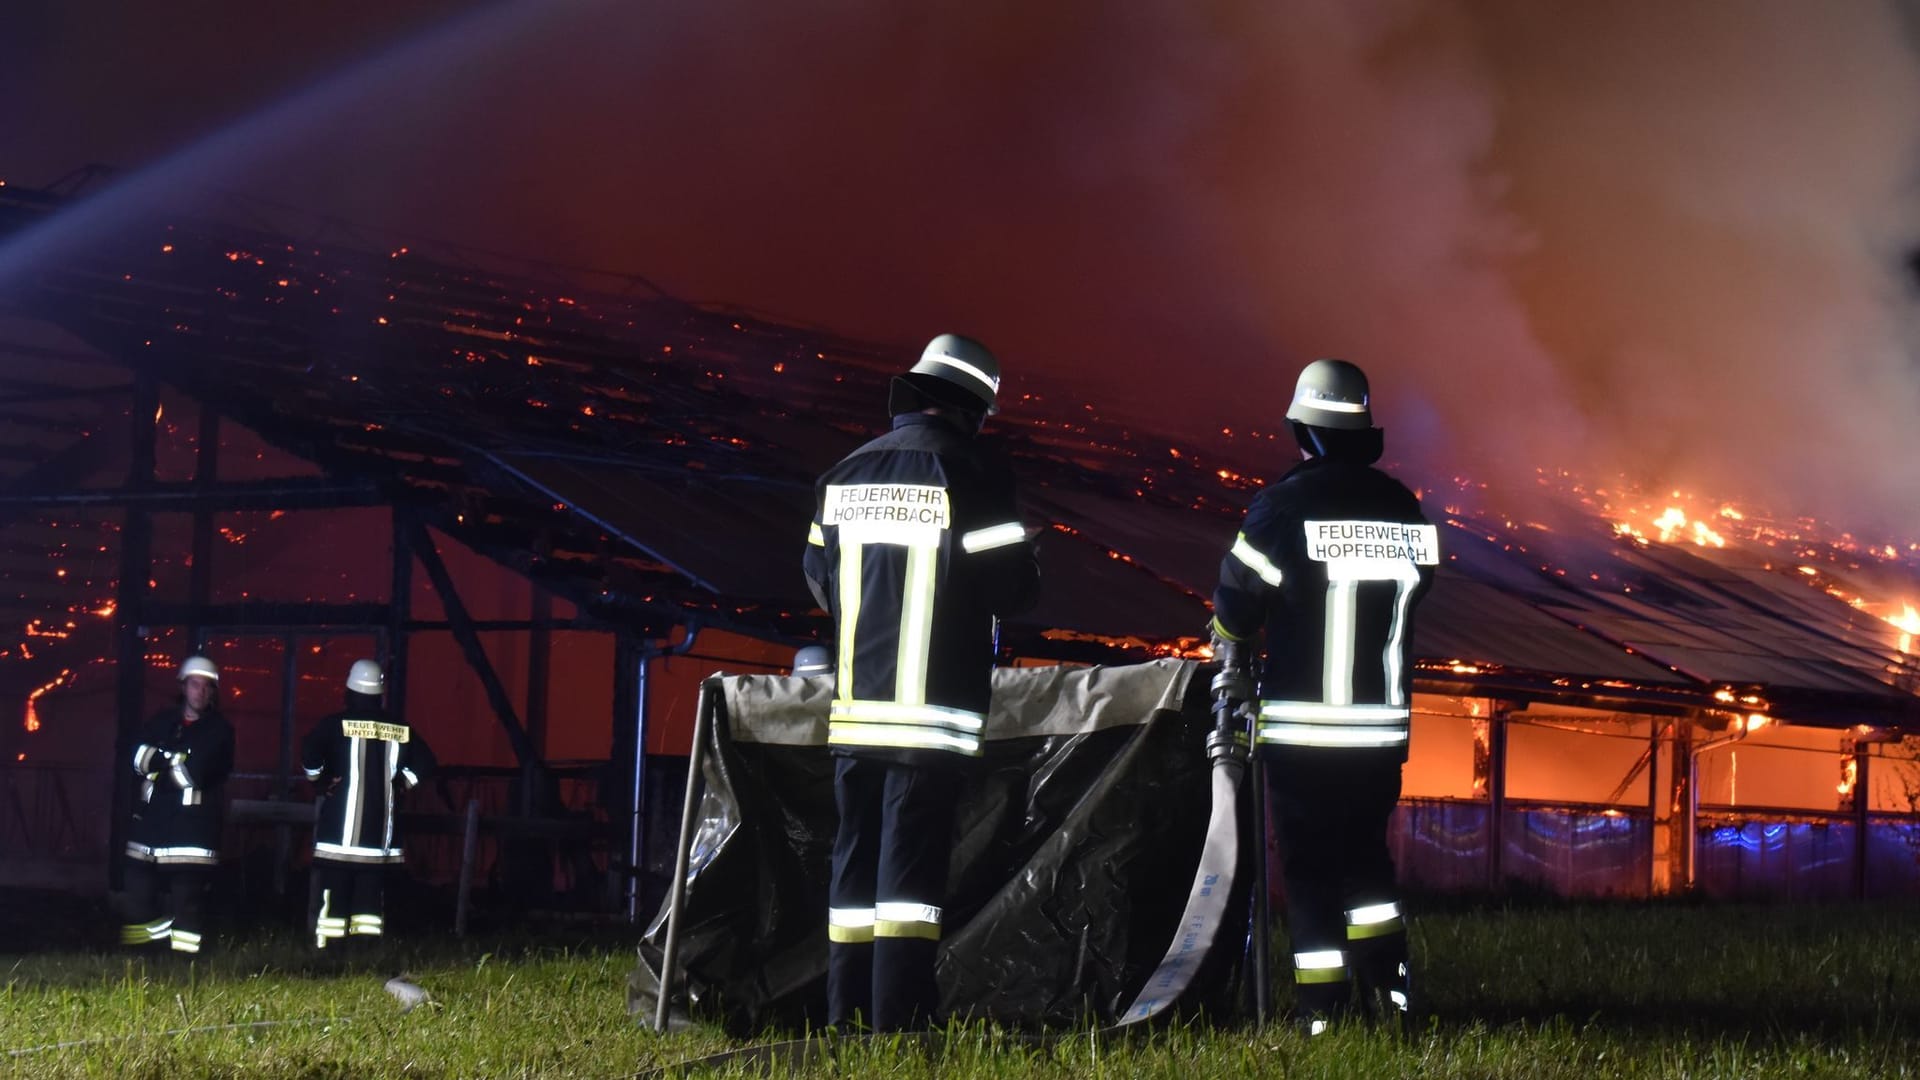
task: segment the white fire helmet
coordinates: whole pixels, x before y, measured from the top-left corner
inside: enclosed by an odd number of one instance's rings
[[[351,665],[346,682],[347,689],[359,693],[374,696],[381,695],[384,691],[384,674],[379,664],[371,659],[359,659]]]
[[[825,647],[818,645],[808,645],[797,650],[793,659],[792,674],[798,677],[808,677],[832,673],[834,669],[832,656]]]
[[[980,342],[961,335],[948,333],[937,336],[926,346],[920,358],[905,375],[896,378],[890,391],[889,412],[894,415],[939,403],[994,414],[998,412],[997,394],[1001,381],[1000,365],[994,355]]]
[[[202,655],[193,655],[185,659],[178,670],[177,680],[183,682],[192,677],[203,677],[216,684],[220,681],[219,669],[211,660]]]
[[[1354,430],[1369,430],[1372,426],[1368,380],[1360,368],[1347,361],[1335,359],[1318,359],[1307,365],[1299,375],[1293,400],[1286,414],[1288,420],[1320,428]]]

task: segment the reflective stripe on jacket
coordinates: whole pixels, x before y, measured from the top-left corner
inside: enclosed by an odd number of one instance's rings
[[[124,853],[137,860],[163,865],[216,863],[224,815],[224,785],[233,762],[233,729],[215,707],[210,707],[191,723],[185,721],[182,707],[176,706],[152,715],[142,728],[129,762],[135,775],[134,815]]]
[[[1037,593],[1037,563],[1016,511],[1011,474],[980,451],[972,436],[941,417],[911,412],[895,418],[893,432],[869,442],[820,478],[804,563],[810,588],[836,621],[836,694],[830,714],[829,745],[839,751],[927,761],[950,755],[977,756],[989,699],[995,617],[1024,611]]]
[[[398,794],[414,786],[434,768],[434,757],[417,730],[376,712],[342,712],[324,718],[303,741],[301,759],[307,777],[321,788],[314,833],[316,858],[345,862],[380,863],[403,861],[403,852],[396,826]]]
[[[1266,663],[1262,673],[1257,740],[1264,744],[1343,748],[1406,748],[1410,719],[1410,652],[1414,609],[1430,585],[1439,557],[1437,529],[1425,519],[1413,494],[1385,473],[1365,465],[1317,458],[1303,463],[1258,495],[1222,564],[1215,600],[1215,630],[1230,639],[1247,640],[1266,632]]]

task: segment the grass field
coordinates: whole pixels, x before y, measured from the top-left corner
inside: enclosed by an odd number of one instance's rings
[[[934,1058],[916,1046],[857,1044],[804,1068],[801,1075],[958,1077],[1459,1077],[1920,1077],[1920,909],[1912,905],[1756,908],[1655,904],[1433,910],[1412,923],[1419,977],[1432,1015],[1427,1032],[1408,1045],[1360,1030],[1308,1041],[1287,1031],[1172,1029],[1129,1041],[1097,1040],[1082,1031],[1042,1044],[979,1028],[952,1032]],[[296,940],[256,936],[192,965],[53,946],[47,939],[0,944],[0,1076],[195,1077],[617,1077],[735,1045],[714,1030],[655,1036],[624,1014],[624,979],[632,964],[631,938],[576,929],[488,941],[427,940],[399,946],[383,962],[323,970]],[[404,1014],[381,984],[403,968],[436,1002]]]

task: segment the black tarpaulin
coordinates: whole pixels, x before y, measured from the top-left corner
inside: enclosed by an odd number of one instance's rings
[[[1125,1009],[1167,949],[1190,889],[1210,809],[1205,686],[1191,661],[1161,660],[1130,667],[998,669],[983,759],[973,764],[959,807],[938,974],[944,1010],[1025,1026],[1111,1021]],[[678,955],[692,1014],[744,1033],[773,1024],[794,1027],[823,1022],[828,868],[834,823],[831,758],[825,747],[830,680],[737,675],[716,679],[719,706],[704,747],[703,794],[693,846]],[[1246,880],[1223,924],[1236,927],[1211,954],[1186,998],[1188,1004],[1222,1010],[1231,1002],[1244,936]],[[634,978],[636,1010],[650,1015],[667,922],[664,909],[649,929]]]

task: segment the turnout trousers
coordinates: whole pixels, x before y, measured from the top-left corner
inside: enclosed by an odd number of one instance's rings
[[[214,868],[203,864],[158,864],[128,857],[125,866],[125,922],[121,929],[121,943],[137,947],[160,942],[175,952],[191,955],[200,953],[206,928],[206,899]]]
[[[325,949],[330,943],[347,937],[378,938],[384,934],[384,885],[387,866],[381,863],[361,863],[315,858],[311,865],[319,887],[314,931],[316,948]]]
[[[1351,1011],[1355,989],[1368,1019],[1405,1027],[1408,1019],[1410,987],[1407,939],[1393,863],[1387,844],[1387,828],[1401,789],[1402,756],[1400,750],[1263,747],[1269,799],[1278,828],[1285,882],[1298,1018],[1314,1034]]]
[[[959,776],[954,770],[911,766],[843,755],[835,760],[835,801],[840,816],[834,845],[829,901],[828,1021],[838,1030],[864,1026],[880,1031],[906,1030],[930,1024],[939,1000],[933,970],[940,937]]]

